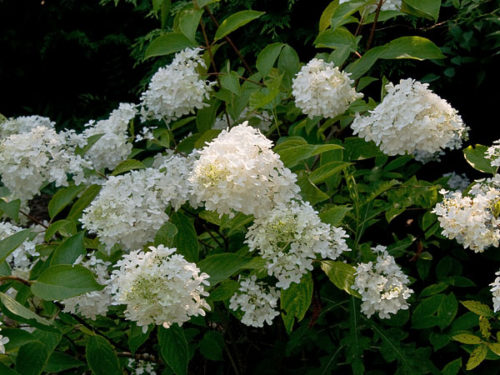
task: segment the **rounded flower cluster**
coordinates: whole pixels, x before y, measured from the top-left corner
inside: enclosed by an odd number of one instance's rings
[[[299,283],[303,274],[313,269],[313,262],[319,254],[322,258],[335,259],[342,253],[349,250],[345,241],[347,235],[343,229],[330,226],[329,224],[322,223],[317,213],[308,202],[299,202],[293,201],[288,204],[279,204],[265,216],[259,217],[249,229],[246,236],[246,241],[251,251],[257,250],[266,261],[266,265],[269,275],[275,276],[278,280],[276,286],[287,290],[292,282]]]
[[[150,252],[133,251],[118,261],[112,275],[112,292],[114,296],[114,303],[126,305],[125,315],[128,320],[134,321],[146,331],[149,324],[163,325],[166,329],[174,323],[181,325],[193,316],[205,315],[205,311],[210,309],[203,297],[208,295],[204,288],[208,283],[209,275],[201,272],[194,263],[187,262],[182,255],[174,253],[176,249],[171,249],[160,245],[156,247],[150,247]]]
[[[0,138],[4,138],[14,134],[26,133],[39,126],[42,126],[48,128],[54,128],[55,123],[50,120],[49,118],[35,115],[31,116],[23,116],[15,118],[8,119],[0,124]]]
[[[486,158],[487,158],[491,161],[491,165],[493,166],[500,167],[500,139],[495,141],[493,145],[487,149],[486,154]]]
[[[437,204],[432,212],[436,214],[443,230],[442,234],[450,239],[455,239],[466,248],[469,248],[476,252],[482,252],[489,246],[498,246],[500,239],[500,219],[498,209],[500,205],[500,175],[496,175],[493,179],[478,181],[475,183],[467,195],[465,195],[460,192],[453,192],[449,193],[445,190],[441,190],[441,194],[445,195],[443,201]]]
[[[74,147],[70,146],[72,133],[57,133],[54,129],[42,126],[38,126],[25,133],[14,134],[0,141],[0,173],[3,183],[9,190],[14,198],[26,201],[38,194],[44,183],[50,183],[54,182],[56,186],[68,186],[67,174],[72,173],[78,176],[73,178],[77,180],[83,176],[82,167],[85,163],[81,157],[74,154]]]
[[[148,88],[141,96],[141,115],[144,120],[151,119],[164,120],[169,122],[192,112],[205,106],[204,99],[208,99],[210,89],[213,83],[200,79],[197,68],[202,67],[206,67],[205,63],[199,55],[201,49],[198,48],[194,49],[187,49],[176,54],[171,64],[158,70],[153,76]]]
[[[409,279],[395,262],[394,258],[387,253],[385,246],[377,246],[371,249],[377,254],[376,262],[361,263],[356,267],[355,280],[352,289],[357,291],[361,296],[362,300],[361,307],[361,311],[368,317],[370,317],[377,312],[381,319],[390,318],[390,314],[395,314],[400,310],[405,310],[409,307],[407,300],[414,291],[408,288]]]
[[[143,360],[138,360],[131,358],[129,358],[128,362],[127,367],[130,371],[129,375],[157,375],[156,368],[155,364],[152,364],[154,363]]]
[[[256,275],[240,280],[240,289],[231,297],[229,307],[234,311],[240,310],[244,313],[241,322],[248,326],[259,327],[263,327],[265,323],[271,325],[274,318],[280,314],[277,308],[280,295],[280,291],[273,287],[267,287],[264,283],[256,281]]]
[[[127,132],[130,121],[135,117],[137,110],[133,104],[121,103],[118,108],[111,113],[108,119],[99,121],[92,121],[85,125],[87,128],[83,133],[86,139],[90,137],[100,135],[100,137],[90,148],[84,156],[89,159],[94,169],[101,170],[106,168],[112,170],[122,161],[126,160],[132,149],[132,143],[128,143],[128,137]]]
[[[349,78],[349,74],[341,71],[332,63],[328,63],[320,59],[314,58],[299,71],[293,81],[293,95],[295,98],[296,106],[301,109],[303,113],[308,115],[309,117],[320,116],[328,118],[333,118],[345,112],[353,101],[364,96],[356,91],[351,85],[355,82]]]
[[[164,176],[156,169],[150,168],[131,172],[120,176],[112,176],[108,178],[99,194],[85,211],[81,219],[84,227],[97,235],[109,251],[116,243],[128,251],[142,247],[152,239],[161,226],[168,220],[168,215],[164,212],[168,205],[161,200],[161,193],[158,187],[158,182]]]
[[[261,216],[266,215],[277,203],[286,202],[297,196],[299,189],[296,183],[296,176],[284,166],[277,154],[272,151],[272,142],[265,137],[256,129],[249,126],[246,121],[228,131],[223,130],[216,139],[211,142],[200,151],[198,160],[194,161],[193,172],[189,178],[193,186],[194,198],[196,202],[203,202],[207,210],[217,211],[220,215],[226,214],[234,215],[234,211]]]
[[[379,105],[366,116],[357,116],[351,126],[354,132],[367,141],[374,141],[386,155],[397,155],[412,154],[422,161],[427,160],[443,152],[445,148],[454,149],[461,147],[463,137],[466,137],[468,128],[464,125],[460,116],[446,101],[428,89],[428,84],[423,84],[412,79],[403,79],[396,85],[391,84],[386,85],[387,94]]]
[[[497,271],[495,275],[497,276],[493,283],[490,284],[491,288],[490,290],[492,294],[492,299],[495,313],[496,312],[500,310],[500,271]]]
[[[110,282],[110,276],[108,269],[111,263],[95,257],[95,254],[89,254],[85,260],[84,260],[82,255],[73,264],[80,264],[93,272],[98,283],[105,286],[105,288],[99,291],[92,291],[78,296],[63,300],[61,302],[64,306],[64,312],[74,313],[72,314],[78,313],[89,319],[95,320],[98,315],[105,316],[112,301]]]

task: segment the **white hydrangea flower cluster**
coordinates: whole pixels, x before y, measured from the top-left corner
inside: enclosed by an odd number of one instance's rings
[[[125,315],[128,320],[134,321],[146,331],[149,324],[163,325],[167,329],[173,322],[181,325],[193,316],[205,315],[205,310],[211,310],[204,298],[208,294],[203,287],[209,285],[208,279],[209,275],[200,272],[196,265],[185,260],[183,256],[175,253],[175,249],[171,249],[160,245],[156,247],[150,247],[150,252],[133,251],[118,261],[112,275],[112,292],[114,296],[114,303],[126,305]]]
[[[313,262],[319,254],[322,258],[335,260],[341,253],[350,250],[345,241],[347,234],[343,229],[335,227],[322,223],[317,213],[308,202],[299,202],[293,201],[287,204],[279,204],[265,216],[257,218],[254,223],[248,230],[246,237],[246,241],[251,251],[257,251],[266,261],[266,266],[269,275],[275,276],[278,280],[276,286],[286,290],[292,282],[299,283],[305,273],[313,269]]]
[[[129,375],[155,375],[157,374],[156,369],[156,365],[151,362],[143,360],[136,360],[132,358],[129,358],[127,366],[130,371]]]
[[[229,116],[229,126],[227,118],[225,114],[221,114],[216,120],[213,126],[213,129],[217,129],[224,130],[238,122],[240,123],[248,120],[249,125],[258,129],[262,132],[267,132],[272,124],[273,120],[271,116],[268,112],[264,111],[260,113],[252,111],[247,107],[242,111],[237,120],[233,120],[231,116]]]
[[[95,254],[88,254],[86,258],[80,256],[73,264],[80,264],[93,272],[98,283],[105,286],[105,288],[99,291],[92,291],[78,296],[63,300],[61,302],[64,306],[64,312],[68,312],[73,314],[78,313],[89,319],[95,320],[97,316],[105,316],[112,301],[110,281],[110,274],[107,269],[111,266],[111,263],[95,257]]]
[[[366,116],[357,115],[351,126],[354,132],[367,141],[374,141],[386,155],[411,154],[415,155],[421,160],[429,160],[432,156],[441,154],[445,148],[456,149],[460,147],[463,139],[467,136],[468,129],[455,109],[450,106],[446,101],[428,89],[428,84],[424,84],[410,78],[403,79],[396,85],[389,83],[386,87],[387,94],[379,105]]]
[[[24,202],[38,194],[44,183],[50,183],[54,182],[57,187],[68,185],[68,173],[75,174],[74,181],[80,181],[83,177],[83,168],[86,164],[80,156],[74,154],[74,147],[71,143],[73,132],[64,132],[58,133],[53,129],[42,126],[38,126],[25,133],[14,134],[0,141],[0,173],[3,183],[9,190],[14,198],[20,199]]]
[[[361,311],[369,318],[376,313],[383,319],[389,318],[391,314],[395,314],[400,310],[406,310],[409,306],[407,300],[414,291],[408,287],[409,280],[396,263],[393,257],[388,254],[385,246],[379,246],[371,249],[377,254],[376,262],[361,263],[356,267],[355,280],[351,288],[359,293],[362,298]]]
[[[491,165],[496,167],[500,167],[500,139],[495,141],[493,145],[487,149],[486,154],[486,158],[490,160],[491,160]]]
[[[321,59],[313,58],[307,65],[303,66],[294,79],[292,86],[292,93],[295,98],[296,106],[311,118],[315,116],[320,116],[328,118],[333,118],[345,112],[351,103],[359,98],[363,97],[363,93],[358,93],[351,85],[355,82],[349,78],[349,73],[341,71],[332,63],[328,63]]]
[[[451,190],[455,190],[462,191],[466,189],[470,184],[471,182],[468,178],[465,173],[463,174],[458,174],[455,172],[451,172],[443,175],[443,177],[447,177],[449,178],[446,184]]]
[[[249,126],[245,123],[234,127],[228,131],[223,130],[218,137],[208,144],[198,153],[199,157],[194,163],[193,172],[190,177],[196,202],[205,204],[206,209],[218,212],[220,215],[227,214],[234,217],[234,210],[247,214],[252,214],[257,217],[266,215],[270,209],[280,202],[286,202],[298,195],[299,189],[296,183],[296,177],[289,169],[285,167],[277,154],[272,151],[272,143],[256,129]]]
[[[194,109],[199,109],[205,106],[204,99],[208,99],[210,90],[213,83],[201,79],[196,69],[200,67],[206,68],[206,64],[200,56],[201,48],[194,49],[186,49],[176,54],[171,64],[158,70],[153,76],[148,88],[141,96],[141,116],[143,120],[151,119],[164,120],[169,122],[189,113],[193,113]]]
[[[497,276],[493,283],[490,284],[491,288],[490,290],[492,294],[492,299],[494,308],[494,312],[496,312],[500,310],[500,271],[499,271],[494,274]]]
[[[39,126],[54,129],[55,123],[50,120],[49,118],[35,115],[31,116],[21,116],[16,118],[12,118],[8,119],[0,124],[0,138],[4,138],[14,134],[26,133]]]
[[[32,240],[26,240],[11,253],[7,256],[6,261],[10,265],[13,275],[24,278],[28,276],[30,271],[34,265],[34,260],[40,255],[36,249],[36,245],[43,243],[43,231],[41,226],[34,226],[32,229],[36,232],[38,232],[37,236]],[[22,230],[27,229],[15,225],[9,222],[0,222],[0,241]]]
[[[127,158],[131,151],[133,146],[128,140],[128,127],[131,120],[136,116],[137,110],[135,105],[127,103],[121,103],[118,109],[113,110],[107,120],[91,121],[85,125],[86,127],[83,134],[87,140],[90,136],[103,135],[92,146],[86,153],[85,157],[89,159],[93,167],[97,170],[101,170],[106,168],[111,170],[115,168],[119,163]]]
[[[6,345],[9,341],[9,338],[7,337],[5,337],[0,334],[0,354],[5,354],[5,343]],[[0,320],[0,327],[2,324],[2,322]],[[1,327],[0,329],[1,332]]]
[[[164,212],[168,205],[161,200],[161,192],[157,185],[163,176],[158,170],[150,168],[138,170],[119,176],[109,176],[95,200],[84,210],[84,214],[80,220],[85,228],[98,235],[99,239],[106,245],[108,251],[116,244],[120,245],[123,249],[128,251],[142,247],[151,240],[162,225],[168,220],[168,215]]]
[[[381,7],[381,11],[396,10],[401,10],[402,2],[402,0],[385,0],[382,5]],[[367,7],[366,8],[367,12],[372,13],[376,11],[377,7],[377,5],[371,5]],[[342,4],[350,1],[352,0],[340,0],[338,4]],[[375,2],[378,3],[378,1]]]
[[[466,248],[469,248],[477,253],[482,252],[489,246],[498,246],[500,239],[500,218],[498,214],[498,207],[500,204],[500,175],[497,175],[492,179],[477,181],[466,196],[460,192],[449,192],[443,189],[439,192],[445,196],[442,202],[437,204],[432,212],[436,214],[442,229],[442,234],[450,239],[455,239]]]
[[[241,322],[248,326],[259,327],[263,327],[265,323],[271,325],[274,318],[280,314],[277,309],[280,296],[280,291],[261,282],[257,282],[256,276],[252,275],[251,277],[240,279],[240,286],[238,291],[231,297],[229,307],[234,311],[240,310],[244,313]]]

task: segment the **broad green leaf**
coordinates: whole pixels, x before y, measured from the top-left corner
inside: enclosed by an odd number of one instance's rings
[[[480,344],[482,341],[480,337],[471,334],[463,333],[464,334],[459,334],[452,336],[452,339],[461,343],[466,344]]]
[[[198,131],[202,133],[211,129],[215,122],[217,114],[217,111],[220,105],[220,101],[215,101],[210,105],[205,107],[198,110],[196,117],[196,126]]]
[[[357,38],[344,27],[340,27],[334,30],[328,29],[319,34],[314,43],[317,48],[330,48],[335,49],[345,47],[349,48],[350,51],[356,51],[359,38]]]
[[[51,265],[64,264],[73,264],[78,257],[85,254],[86,250],[84,246],[84,240],[85,232],[82,231],[71,237],[65,240],[55,249],[50,263]]]
[[[57,373],[83,366],[85,365],[83,362],[67,354],[57,351],[52,353],[52,354],[49,358],[44,370],[49,373]]]
[[[227,280],[220,283],[220,285],[210,291],[210,296],[206,299],[213,302],[218,301],[222,301],[230,299],[236,292],[239,288],[239,283],[234,280]]]
[[[219,77],[221,83],[221,87],[229,91],[234,94],[239,96],[241,92],[241,89],[239,80],[239,76],[236,72],[232,71],[228,72],[230,73],[225,72],[224,74],[220,74]]]
[[[24,229],[0,241],[0,263],[3,263],[8,256],[26,240],[28,239],[31,233],[32,233],[30,229]]]
[[[346,205],[341,205],[339,206],[335,206],[320,212],[319,216],[323,222],[335,226],[340,226],[342,223],[345,216],[352,208]]]
[[[3,212],[3,214],[16,221],[18,220],[19,216],[20,203],[21,203],[19,199],[14,200],[9,202],[7,202],[3,199],[0,198],[0,216]]]
[[[471,352],[468,362],[466,364],[466,370],[470,371],[471,370],[475,368],[485,359],[488,352],[488,348],[486,344],[482,344],[478,346]]]
[[[351,288],[354,283],[356,269],[351,265],[338,261],[325,260],[321,262],[321,268],[326,274],[332,283],[338,288],[345,291],[349,294],[357,297],[361,297],[358,292]]]
[[[115,168],[111,174],[111,176],[115,176],[124,173],[128,172],[132,170],[143,169],[147,167],[141,162],[137,160],[133,159],[128,159],[119,163],[117,167]]]
[[[137,324],[132,324],[130,328],[130,332],[128,338],[128,344],[129,348],[132,353],[135,353],[139,347],[147,341],[151,332],[153,328],[148,326],[148,330],[144,333],[142,327],[135,325]]]
[[[330,177],[336,174],[341,172],[343,169],[352,164],[352,163],[343,162],[339,161],[333,161],[322,165],[310,173],[309,176],[310,179],[313,183],[318,184],[323,182]]]
[[[244,267],[244,266],[250,262],[251,258],[246,258],[234,253],[222,253],[220,254],[210,255],[198,263],[199,268],[210,276],[208,280],[211,287],[222,281],[228,278]]]
[[[86,154],[98,140],[104,136],[104,134],[96,134],[87,138],[86,141],[87,142],[85,146],[80,148],[81,147],[77,147],[74,154],[82,156]]]
[[[485,157],[488,147],[483,145],[476,144],[475,147],[469,146],[463,150],[466,161],[475,169],[481,172],[495,174],[498,168],[491,165],[491,161]]]
[[[459,373],[460,369],[462,366],[462,359],[458,358],[446,364],[446,366],[442,369],[441,374],[444,375],[456,375]]]
[[[299,323],[304,317],[312,301],[313,289],[313,283],[311,273],[307,272],[302,278],[300,283],[291,283],[288,289],[282,290],[280,300],[280,304],[282,312],[282,316],[285,327],[288,333],[291,333],[294,323],[295,317]]]
[[[20,347],[16,360],[16,369],[20,374],[25,375],[40,375],[42,372],[48,360],[49,354],[47,349],[44,344],[38,341],[34,341],[26,344]]]
[[[461,301],[461,304],[470,311],[476,314],[477,315],[487,317],[493,317],[494,315],[490,307],[477,301],[469,300],[467,301]]]
[[[487,343],[488,346],[490,350],[496,354],[496,355],[500,356],[500,343],[496,342],[498,343]]]
[[[86,346],[86,357],[88,365],[94,375],[122,375],[121,367],[117,356],[113,348],[107,340],[100,336],[89,336]]]
[[[67,217],[67,219],[73,220],[79,218],[82,212],[94,199],[98,194],[102,186],[96,185],[90,185],[82,194],[78,200],[74,203]]]
[[[83,185],[79,185],[77,186],[71,186],[58,190],[50,201],[48,205],[48,212],[51,219],[52,219],[74,200],[78,194],[82,192],[86,187]]]
[[[52,322],[46,319],[41,317],[32,311],[21,304],[11,297],[3,293],[0,293],[0,300],[2,308],[5,314],[9,316],[13,319],[36,325],[52,326]]]
[[[175,324],[166,329],[160,326],[158,329],[158,343],[160,347],[160,353],[163,359],[173,371],[177,375],[187,375],[187,371],[189,359],[189,352],[187,340],[186,340],[183,329],[176,324]]]
[[[456,314],[458,307],[458,303],[453,293],[448,294],[450,295],[438,294],[423,299],[416,307],[412,316],[412,327],[416,329],[423,329],[438,326],[443,329],[449,325],[453,320]]]
[[[11,369],[2,363],[0,361],[0,373],[3,375],[20,375],[19,372],[15,371],[16,370]]]
[[[402,4],[402,11],[408,13],[418,16],[424,17],[436,21],[438,20],[441,4],[441,0],[404,0]]]
[[[338,27],[348,23],[357,22],[357,18],[351,16],[369,3],[365,0],[351,0],[339,5],[334,11],[332,15],[331,22],[331,27],[334,31]]]
[[[162,35],[152,41],[145,51],[145,59],[156,56],[161,56],[168,55],[173,53],[178,52],[187,48],[193,48],[197,47],[197,43],[190,40],[184,35],[181,33],[170,32]]]
[[[178,18],[177,26],[180,32],[190,40],[194,43],[196,43],[195,37],[196,31],[200,22],[201,17],[203,13],[203,10],[197,10],[192,8],[190,9],[184,9],[179,13]]]
[[[266,86],[258,90],[251,93],[249,100],[250,107],[253,109],[257,109],[263,107],[272,102],[276,99],[280,92],[280,86],[283,80],[284,74],[275,75],[274,72],[264,82]]]
[[[77,225],[76,221],[63,219],[53,222],[45,232],[44,238],[46,242],[49,242],[56,233],[59,233],[65,237],[71,236],[76,233],[77,229],[76,225]]]
[[[77,296],[91,291],[102,290],[103,286],[97,283],[91,271],[80,265],[69,265],[62,264],[49,267],[41,274],[31,287],[33,294],[41,298],[49,301],[56,300],[61,300]]]
[[[431,59],[442,59],[445,57],[437,46],[433,42],[426,38],[418,36],[405,36],[393,40],[384,46],[385,47],[380,57],[383,59],[414,59],[418,60]]]
[[[244,11],[237,12],[224,19],[220,25],[217,30],[214,38],[214,42],[221,39],[237,29],[258,18],[266,12],[262,12],[251,10],[242,10]]]
[[[157,246],[161,244],[167,247],[175,247],[175,238],[178,233],[178,229],[173,223],[167,222],[159,229],[155,236],[154,245]]]
[[[329,196],[315,185],[305,173],[300,173],[296,184],[300,187],[300,194],[303,199],[314,205],[325,200],[329,199]]]
[[[286,76],[290,79],[294,77],[299,70],[300,66],[300,61],[297,52],[290,45],[286,44],[282,48],[278,61],[278,68],[280,72],[284,72]]]
[[[222,355],[225,343],[223,337],[220,332],[214,331],[207,331],[204,335],[200,342],[200,351],[203,356],[209,360],[218,361],[222,360]]]
[[[336,9],[339,5],[339,0],[335,0],[331,2],[330,2],[323,12],[322,12],[319,23],[319,32],[321,32],[327,29],[331,24],[331,20],[332,16]]]
[[[290,144],[286,141],[281,143],[275,147],[275,151],[279,154],[281,159],[285,165],[289,168],[293,167],[303,160],[311,157],[332,150],[342,149],[342,146],[335,144],[321,144],[317,145],[307,144],[298,145]]]
[[[261,51],[257,57],[256,64],[257,69],[263,77],[267,76],[270,72],[282,50],[285,44],[281,43],[273,43],[268,45]]]
[[[178,253],[184,255],[187,261],[192,262],[198,261],[199,255],[199,246],[193,220],[192,220],[185,215],[179,212],[176,212],[171,215],[170,220],[172,224],[174,224],[177,229],[177,233],[174,238],[174,246],[177,250]]]
[[[195,5],[196,3],[199,8],[202,8],[206,6],[220,1],[221,0],[197,0],[197,3],[196,1]]]

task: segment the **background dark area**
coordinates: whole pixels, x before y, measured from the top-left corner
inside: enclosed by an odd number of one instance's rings
[[[121,102],[136,102],[146,79],[157,67],[158,61],[138,61],[145,45],[144,36],[159,26],[159,21],[148,14],[149,0],[137,1],[137,6],[121,0],[116,7],[112,1],[104,5],[97,0],[0,0],[0,112],[7,117],[32,114],[46,115],[56,121],[59,127],[77,128],[90,119],[104,116]],[[477,6],[457,10],[444,0],[438,26],[429,21],[415,21],[420,35],[428,37],[443,48],[448,57],[444,62],[382,61],[375,66],[374,77],[381,69],[388,79],[395,81],[409,76],[431,82],[431,87],[458,109],[467,125],[471,127],[470,142],[488,144],[500,135],[495,121],[498,79],[498,40],[492,39],[490,34],[498,29],[498,24],[486,14],[498,8],[499,1],[483,1]],[[316,35],[319,16],[330,0],[311,1],[305,0],[237,0],[221,2],[214,10],[220,21],[227,15],[242,9],[249,8],[267,11],[265,15],[232,36],[235,42],[252,64],[257,54],[269,41],[287,42],[297,50],[302,61],[308,61],[317,52],[312,43]],[[397,18],[390,26],[377,32],[375,43],[383,43],[395,35],[414,34],[412,20]],[[379,100],[380,84],[374,83],[368,93]],[[370,27],[364,26],[363,33],[365,39]],[[230,56],[231,50],[226,50],[220,55]],[[208,19],[207,28],[215,30]],[[180,7],[183,2],[177,1],[174,6]]]

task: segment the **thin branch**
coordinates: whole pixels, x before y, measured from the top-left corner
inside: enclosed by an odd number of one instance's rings
[[[376,28],[381,8],[385,0],[379,0],[379,2],[377,6],[375,15],[374,19],[370,33],[368,41],[367,40],[366,50],[369,50],[373,41]]]
[[[19,277],[11,275],[7,275],[9,276],[0,276],[0,283],[2,283],[4,281],[16,281],[28,286],[31,286],[33,282],[28,280],[23,279]]]
[[[28,218],[32,221],[38,224],[47,229],[49,227],[43,223],[43,222],[31,215],[21,210],[19,210],[19,214],[20,213]]]

